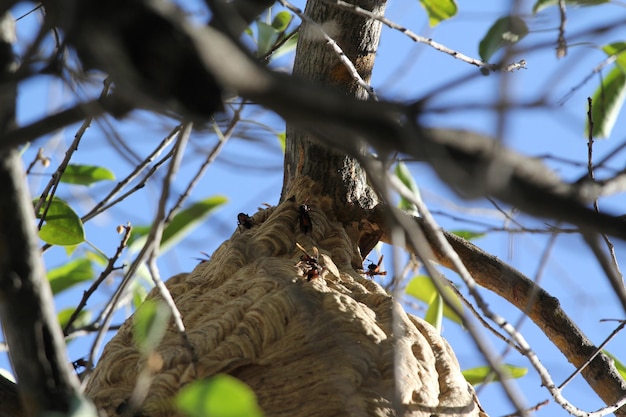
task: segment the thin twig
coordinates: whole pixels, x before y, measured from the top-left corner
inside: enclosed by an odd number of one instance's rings
[[[463,280],[481,312],[511,336],[512,340],[519,345],[526,356],[533,361],[540,362],[523,337],[506,320],[492,312],[477,290],[475,282],[456,253],[445,239],[425,205],[417,195],[413,193],[395,177],[390,177],[390,183],[393,188],[415,205],[430,233],[437,233],[437,242],[454,265],[459,275]],[[527,416],[521,397],[512,385],[495,354],[475,327],[472,322],[464,318],[464,324],[475,343],[500,381],[507,396],[516,408],[523,416]],[[447,299],[445,292],[441,290],[442,285],[437,279],[438,274],[431,259],[435,259],[423,233],[414,233],[412,229],[408,234],[410,240],[419,253],[424,265],[447,305],[460,317],[465,317],[462,311],[458,311],[457,307]],[[413,225],[404,225],[413,229]],[[417,242],[418,236],[423,242]],[[398,217],[396,221],[402,221]]]
[[[59,165],[57,169],[52,175],[52,177],[48,184],[43,190],[39,199],[35,205],[35,211],[37,214],[44,204],[46,204],[40,217],[40,221],[38,225],[38,229],[41,228],[51,205],[62,176],[79,144],[84,134],[91,124],[93,117],[88,117],[82,124],[75,135],[74,139],[65,153],[65,156]],[[111,83],[105,80],[104,86],[99,99],[101,100],[107,96]]]
[[[265,63],[269,62],[273,54],[285,44],[292,38],[297,35],[300,30],[301,26],[297,26],[291,33],[285,35],[284,30],[282,33],[283,37],[277,42],[272,46],[272,48],[259,58],[261,62]]]
[[[474,306],[456,286],[451,283],[448,286],[457,296],[470,311],[475,318],[489,331],[496,337],[515,349],[523,356],[524,352],[514,341],[507,337],[502,334],[488,322],[487,322]]]
[[[80,314],[86,305],[88,300],[97,289],[102,282],[115,270],[120,269],[120,267],[116,267],[115,264],[118,260],[126,247],[131,233],[132,228],[129,224],[123,226],[124,234],[113,256],[109,258],[106,266],[99,276],[86,291],[84,291],[83,295],[78,305],[67,322],[63,330],[64,335],[67,337],[69,334],[73,324]]]
[[[429,233],[435,236],[436,242],[444,254],[448,257],[467,286],[470,293],[485,316],[489,318],[510,335],[512,339],[525,351],[525,355],[538,373],[542,381],[542,385],[547,389],[558,404],[571,414],[580,417],[600,417],[612,413],[626,403],[626,396],[614,404],[591,413],[576,407],[567,400],[553,381],[549,372],[543,365],[536,354],[522,335],[503,318],[492,312],[476,289],[476,283],[437,225],[426,207],[417,196],[410,191],[407,187],[394,177],[391,177],[391,183],[398,192],[416,206],[423,219]],[[524,409],[516,398],[515,404],[518,411],[523,415],[527,415]],[[497,364],[490,357],[485,356],[496,373],[498,371]],[[502,375],[498,375],[506,391],[508,383]],[[513,402],[512,394],[508,390],[509,397]],[[409,233],[410,237],[417,234]],[[480,340],[476,340],[477,343],[484,342]],[[454,305],[449,306],[454,309]]]
[[[626,312],[626,290],[623,285],[623,278],[617,269],[613,261],[607,257],[600,244],[599,245],[598,234],[582,233],[585,241],[598,261],[610,283],[624,311]]]
[[[125,178],[116,184],[116,186],[98,203],[87,213],[80,219],[84,223],[121,201],[133,192],[143,187],[150,176],[155,172],[157,168],[169,158],[169,156],[165,157],[155,165],[133,189],[114,201],[109,203],[125,186],[139,176],[142,171],[159,156],[164,149],[175,139],[177,134],[180,132],[181,126],[177,125],[141,163],[137,164],[131,173]]]
[[[139,252],[137,256],[128,268],[120,284],[100,315],[102,322],[100,329],[91,347],[87,362],[90,369],[95,357],[103,342],[104,336],[107,332],[117,306],[123,298],[127,288],[139,267],[147,260],[151,253],[155,244],[154,234],[157,232],[156,222],[151,229],[147,237],[146,242]],[[85,374],[85,377],[82,382],[83,387],[87,384],[89,374]],[[182,137],[184,130],[178,134],[178,140],[185,140]]]
[[[559,32],[557,40],[556,56],[560,59],[567,55],[567,43],[565,39],[565,27],[567,22],[566,7],[566,0],[559,0],[560,23],[559,28]]]
[[[166,217],[166,222],[170,221],[174,214],[181,206],[201,178],[206,170],[214,161],[220,153],[223,148],[232,135],[236,126],[240,120],[241,113],[246,103],[243,101],[235,111],[226,129],[226,131],[222,133],[217,123],[213,122],[213,127],[218,137],[218,142],[201,165],[196,173],[192,178],[183,192]]]
[[[160,244],[165,226],[170,222],[174,215],[170,211],[170,216],[166,216],[166,206],[169,199],[171,187],[175,176],[180,166],[186,145],[188,142],[193,127],[193,123],[186,123],[182,129],[177,142],[174,148],[174,153],[167,174],[163,180],[162,191],[158,204],[157,210],[149,236],[146,244],[149,248],[147,256],[147,265],[149,273],[154,283],[163,299],[170,309],[173,317],[174,323],[183,341],[185,346],[192,353],[192,361],[195,363],[197,359],[195,351],[188,338],[182,318],[182,316],[175,303],[171,294],[160,277],[160,273],[156,264],[160,249]]]
[[[29,175],[34,167],[39,161],[44,168],[49,167],[50,163],[50,158],[44,155],[44,150],[43,148],[39,148],[37,154],[28,166],[26,170],[26,175]]]
[[[582,372],[583,369],[588,366],[595,357],[602,352],[603,348],[626,326],[626,321],[622,320],[615,330],[598,346],[596,351],[589,357],[587,361],[577,368],[574,373],[573,373],[560,384],[558,388],[561,389],[565,387],[575,376]]]
[[[592,69],[591,73],[586,76],[580,83],[570,89],[570,91],[558,101],[558,105],[563,106],[567,100],[568,100],[581,88],[596,74],[600,72],[605,67],[612,64],[616,61],[620,51],[615,54],[608,57],[602,61],[597,66]]]
[[[455,58],[472,65],[492,71],[504,71],[508,72],[521,69],[526,67],[526,63],[524,60],[504,66],[502,65],[490,64],[478,59],[472,58],[457,51],[451,49],[441,44],[434,41],[430,38],[426,38],[418,35],[407,28],[400,25],[392,21],[381,15],[374,13],[356,5],[340,0],[324,0],[328,3],[333,4],[341,8],[362,16],[379,21],[390,28],[399,31],[415,42],[426,44],[434,49],[447,54]]]
[[[525,411],[528,413],[537,411],[549,403],[549,400],[544,400],[531,407],[527,408]],[[520,415],[519,411],[514,413],[503,416],[501,417],[515,417],[520,416]]]
[[[101,100],[97,99],[77,104],[72,107],[54,114],[46,116],[28,125],[7,132],[4,136],[0,147],[0,151],[25,144],[56,130],[85,119],[87,117],[94,118],[108,112],[109,114],[121,115],[130,110],[126,103],[113,96],[109,96]]]
[[[588,176],[590,181],[595,181],[593,162],[593,146],[594,142],[593,135],[593,128],[594,124],[592,111],[593,107],[593,101],[591,97],[588,97],[588,110],[587,114],[589,127],[588,132],[588,159],[587,163],[588,171]],[[624,282],[623,275],[619,267],[619,264],[616,257],[614,246],[608,236],[604,232],[601,235],[607,247],[612,262],[616,272],[621,278],[621,287],[624,288]],[[593,205],[596,212],[600,212],[598,199],[595,199]]]

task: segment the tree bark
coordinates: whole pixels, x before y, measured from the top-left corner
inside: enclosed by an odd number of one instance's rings
[[[355,157],[318,142],[311,133],[288,122],[283,185],[281,201],[296,196],[297,201],[306,202],[310,193],[332,196],[332,207],[326,207],[324,212],[355,230],[360,229],[357,243],[361,252],[359,257],[364,258],[378,241],[379,235],[369,229],[365,233],[361,223],[379,202],[379,197],[367,182],[366,174]],[[348,96],[363,100],[369,99],[369,93],[352,76],[346,66],[325,39],[323,31],[334,40],[365,82],[369,83],[373,69],[382,27],[381,23],[341,9],[327,2],[317,0],[307,2],[305,13],[310,20],[302,23],[294,65],[293,75],[324,87],[331,87]],[[378,14],[383,14],[387,2],[379,0],[358,1],[359,6]],[[315,185],[313,190],[301,190],[299,182],[300,178],[310,178]],[[360,267],[362,259],[355,257],[353,267]],[[365,143],[356,152],[365,153]]]
[[[33,206],[24,176],[24,170],[18,150],[0,151],[0,249],[0,316],[11,359],[18,381],[20,402],[15,396],[16,390],[8,381],[3,381],[0,389],[3,402],[0,412],[12,415],[37,416],[50,412],[68,413],[73,399],[78,399],[78,383],[65,356],[65,344],[54,310],[51,291],[46,279],[33,222]],[[0,17],[0,84],[2,88],[0,95],[0,135],[14,128],[15,106],[17,90],[17,81],[13,75],[16,64],[12,53],[13,19],[8,13]]]

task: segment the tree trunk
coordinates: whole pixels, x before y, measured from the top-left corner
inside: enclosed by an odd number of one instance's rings
[[[367,228],[367,218],[379,199],[368,185],[363,171],[354,159],[316,143],[308,134],[288,126],[284,184],[279,205],[255,213],[251,229],[237,230],[213,255],[210,261],[199,264],[193,272],[170,279],[167,284],[181,312],[193,351],[184,346],[176,329],[170,328],[157,351],[163,363],[153,377],[149,392],[135,413],[152,417],[176,414],[167,400],[188,382],[222,373],[232,374],[252,387],[266,416],[386,416],[390,415],[427,416],[434,414],[473,416],[484,415],[471,388],[461,374],[452,350],[430,325],[408,314],[379,286],[359,273],[364,256],[377,241],[377,232]],[[108,345],[87,386],[87,395],[110,416],[124,412],[141,370],[146,366],[136,348],[129,319]],[[353,63],[364,80],[369,80],[380,33],[380,24],[340,10],[325,2],[309,1],[306,13],[312,20],[321,23]],[[345,93],[365,100],[367,93],[355,81],[314,26],[306,23],[301,32],[294,70],[295,75],[338,88]],[[381,13],[384,1],[361,1],[359,6]],[[319,264],[305,258],[296,244],[303,246],[312,258],[319,249]],[[161,297],[155,290],[148,298]]]

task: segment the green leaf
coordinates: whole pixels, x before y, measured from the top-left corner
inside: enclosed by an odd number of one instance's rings
[[[145,355],[149,354],[157,348],[165,334],[171,315],[171,309],[162,301],[146,300],[136,312],[134,316],[134,336],[135,342],[140,352]]]
[[[115,180],[115,177],[112,171],[102,167],[85,165],[74,165],[70,164],[66,168],[60,180],[61,182],[73,184],[86,185],[90,185],[97,182],[105,180]]]
[[[67,203],[57,198],[54,198],[46,214],[45,223],[39,232],[39,237],[46,242],[53,245],[68,246],[75,245],[81,243],[85,240],[83,225],[79,217]],[[46,204],[44,204],[37,215],[38,219],[42,217]]]
[[[136,310],[142,305],[148,295],[148,291],[144,285],[138,280],[134,280],[131,284],[132,305]]]
[[[260,21],[257,21],[257,30],[258,34],[257,45],[257,57],[261,57],[266,55],[272,48],[278,39],[280,32],[270,25]]]
[[[257,403],[256,397],[251,388],[241,381],[229,375],[221,374],[207,380],[193,382],[185,386],[176,397],[176,405],[183,413],[190,417],[261,417],[263,414]]]
[[[95,251],[87,251],[85,254],[85,258],[91,261],[96,263],[96,265],[105,266],[106,266],[109,260],[103,253]]]
[[[228,201],[226,197],[220,196],[214,196],[195,203],[179,212],[164,229],[160,245],[160,253],[164,253],[183,239],[193,231],[200,224],[204,222],[211,212]],[[133,226],[129,243],[130,249],[135,249],[143,245],[148,234],[151,228],[150,226]]]
[[[487,234],[483,233],[479,233],[466,230],[458,230],[454,231],[449,232],[464,239],[469,241],[483,237]]]
[[[470,384],[475,385],[481,384],[485,382],[487,377],[492,373],[492,368],[489,366],[482,366],[461,371],[465,378]],[[519,367],[507,364],[501,365],[503,373],[507,374],[507,378],[519,379],[528,373],[528,369],[523,367]],[[493,382],[499,380],[495,375],[490,378],[489,382]]]
[[[626,90],[626,75],[620,66],[615,66],[604,79],[601,86],[594,92],[592,99],[592,109],[593,131],[592,133],[594,138],[606,138],[610,135],[624,102]],[[589,127],[589,122],[587,121],[585,131],[585,133],[588,137]]]
[[[56,295],[65,290],[79,283],[93,279],[94,274],[91,261],[85,258],[81,258],[72,261],[66,264],[48,271],[47,276],[53,294]]]
[[[147,236],[151,230],[151,226],[132,226],[131,234],[128,241],[128,246],[131,252],[135,252],[139,248],[145,244]]]
[[[420,0],[420,3],[427,13],[429,18],[429,26],[434,27],[442,21],[450,18],[456,15],[458,10],[455,0]]]
[[[607,351],[603,349],[603,353],[613,360],[614,362],[615,367],[622,377],[622,378],[626,379],[626,366],[613,355]]]
[[[617,42],[603,46],[603,51],[609,56],[616,55],[616,64],[620,66],[626,72],[626,42]]]
[[[608,2],[611,0],[566,0],[565,3],[570,6],[593,6]],[[559,0],[538,0],[533,7],[533,13],[535,14],[544,9],[545,8],[559,4]]]
[[[499,19],[491,26],[487,33],[481,41],[479,45],[479,55],[484,62],[488,62],[494,53],[500,49],[514,44],[518,42],[528,34],[528,28],[524,20],[516,16],[508,16]]]
[[[441,294],[435,294],[430,302],[424,318],[425,321],[429,323],[440,333],[442,328],[443,308],[444,304]]]
[[[428,304],[430,304],[434,297],[438,292],[430,277],[423,275],[419,275],[410,280],[406,288],[406,293]],[[446,294],[447,298],[454,304],[459,311],[463,311],[463,305],[461,301],[454,291],[446,285],[443,289]],[[443,316],[459,324],[463,324],[461,318],[447,305],[443,302]]]
[[[285,11],[280,11],[274,18],[271,25],[276,31],[280,32],[284,32],[287,28],[291,22],[293,17],[289,12]]]
[[[64,328],[68,322],[76,308],[72,307],[61,310],[57,315],[57,319],[59,323],[61,328]],[[76,319],[73,323],[73,327],[77,328],[87,325],[90,321],[92,317],[91,313],[87,310],[82,310]]]
[[[419,190],[415,181],[412,175],[409,170],[404,163],[400,162],[396,165],[395,174],[398,179],[415,195],[419,196]],[[413,215],[419,215],[416,206],[411,202],[405,198],[401,196],[398,207],[403,210]]]
[[[294,51],[297,45],[298,39],[298,33],[295,33],[286,41],[278,48],[274,51],[271,57],[273,60],[281,56]]]
[[[176,214],[172,220],[163,231],[163,236],[161,242],[161,251],[164,252],[180,241],[195,229],[199,225],[204,222],[211,212],[228,201],[226,197],[220,196],[215,196],[195,203]]]

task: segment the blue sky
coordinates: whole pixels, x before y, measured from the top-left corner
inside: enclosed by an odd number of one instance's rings
[[[193,193],[191,202],[214,195],[227,195],[230,201],[179,247],[166,254],[158,263],[163,277],[193,268],[202,252],[210,253],[235,230],[237,212],[252,213],[264,203],[277,203],[282,180],[282,154],[275,134],[259,125],[268,124],[275,132],[284,132],[284,121],[256,107],[245,114],[240,138],[232,139]],[[372,83],[381,98],[410,102],[447,85],[450,81],[465,77],[472,79],[438,96],[431,104],[438,107],[472,105],[468,110],[428,115],[425,120],[431,125],[469,129],[496,135],[496,115],[476,105],[496,103],[502,92],[499,74],[475,77],[478,69],[422,44],[416,44],[399,32],[384,28]],[[582,43],[571,44],[568,56],[557,61],[552,46],[534,50],[533,46],[557,39],[558,10],[553,7],[534,17],[531,13],[532,2],[520,2],[520,10],[530,26],[530,34],[518,46],[526,51],[518,57],[527,60],[527,69],[507,74],[509,98],[515,103],[527,101],[545,93],[555,103],[583,80],[606,57],[597,47],[626,39],[626,25]],[[599,323],[599,319],[624,317],[598,265],[580,237],[573,235],[559,236],[541,276],[541,285],[561,300],[564,309],[596,344],[611,332],[616,323]],[[599,84],[596,75],[560,107],[513,110],[507,116],[503,139],[507,145],[529,156],[552,156],[545,162],[566,179],[575,179],[587,172],[585,167],[555,162],[555,157],[586,163],[587,147],[584,133],[587,99]],[[493,21],[509,13],[511,3],[499,0],[459,1],[459,15],[431,30],[424,12],[417,1],[390,0],[386,17],[463,54],[478,58],[478,44]],[[450,230],[482,231],[487,227],[468,222],[472,219],[493,227],[503,227],[505,219],[488,200],[463,201],[438,180],[427,165],[409,164],[423,197],[441,225]],[[111,211],[87,224],[87,239],[106,253],[111,253],[119,240],[114,227],[128,221],[136,225],[147,224],[154,215],[154,202],[159,193],[158,180]],[[474,243],[532,277],[537,273],[549,236],[492,232]],[[74,101],[77,93],[47,76],[21,84],[17,115],[21,124],[34,120]],[[108,121],[136,153],[145,156],[175,123],[135,112],[129,119]],[[133,167],[108,143],[106,123],[95,124],[86,134],[74,162],[108,166],[121,180]],[[75,125],[34,143],[23,157],[28,164],[40,145],[52,159],[51,169],[40,168],[28,178],[34,195],[38,195],[77,130]],[[526,319],[521,330],[558,384],[574,370],[533,323]],[[568,9],[567,35],[592,26],[625,19],[626,11],[622,4],[610,4],[599,7]],[[181,189],[217,139],[207,130],[194,133],[175,187]],[[463,369],[485,364],[464,331],[451,322],[444,322],[443,335],[451,342]],[[68,186],[59,191],[64,198],[75,201],[78,212],[84,213],[112,184],[102,183],[88,191]],[[514,411],[496,383],[480,389],[481,402],[492,417]],[[593,411],[603,404],[579,377],[564,392],[577,407]],[[528,375],[517,382],[529,406],[550,397],[531,368]],[[624,114],[620,115],[612,136],[594,144],[594,159],[598,160],[624,141]],[[488,300],[491,308],[515,324],[522,314],[486,290],[481,292]],[[17,22],[22,48],[39,17],[34,14]],[[600,201],[601,208],[618,215],[625,212],[623,195]],[[77,288],[57,300],[58,309],[76,305],[84,288]],[[52,249],[45,258],[48,267],[60,266],[69,259],[62,249]],[[620,334],[607,348],[626,362],[626,336]],[[88,340],[71,342],[69,352],[72,361],[87,353]],[[552,403],[537,412],[538,416],[567,416],[567,412]],[[528,361],[514,352],[507,355],[505,362],[530,368]],[[545,222],[518,215],[514,218],[528,227],[542,227]],[[624,261],[625,244],[614,240],[618,261]],[[625,164],[624,155],[619,154],[608,164],[620,170]],[[275,66],[289,68],[292,57],[284,57]],[[97,310],[102,304],[102,299],[96,299],[88,306]],[[493,342],[497,352],[505,351],[505,345]],[[29,8],[25,3],[14,14],[19,15]],[[100,86],[95,84],[88,92],[96,95]],[[390,256],[386,256],[386,269],[391,272]],[[112,291],[111,287],[104,288],[103,297]],[[444,271],[453,280],[454,274]]]

